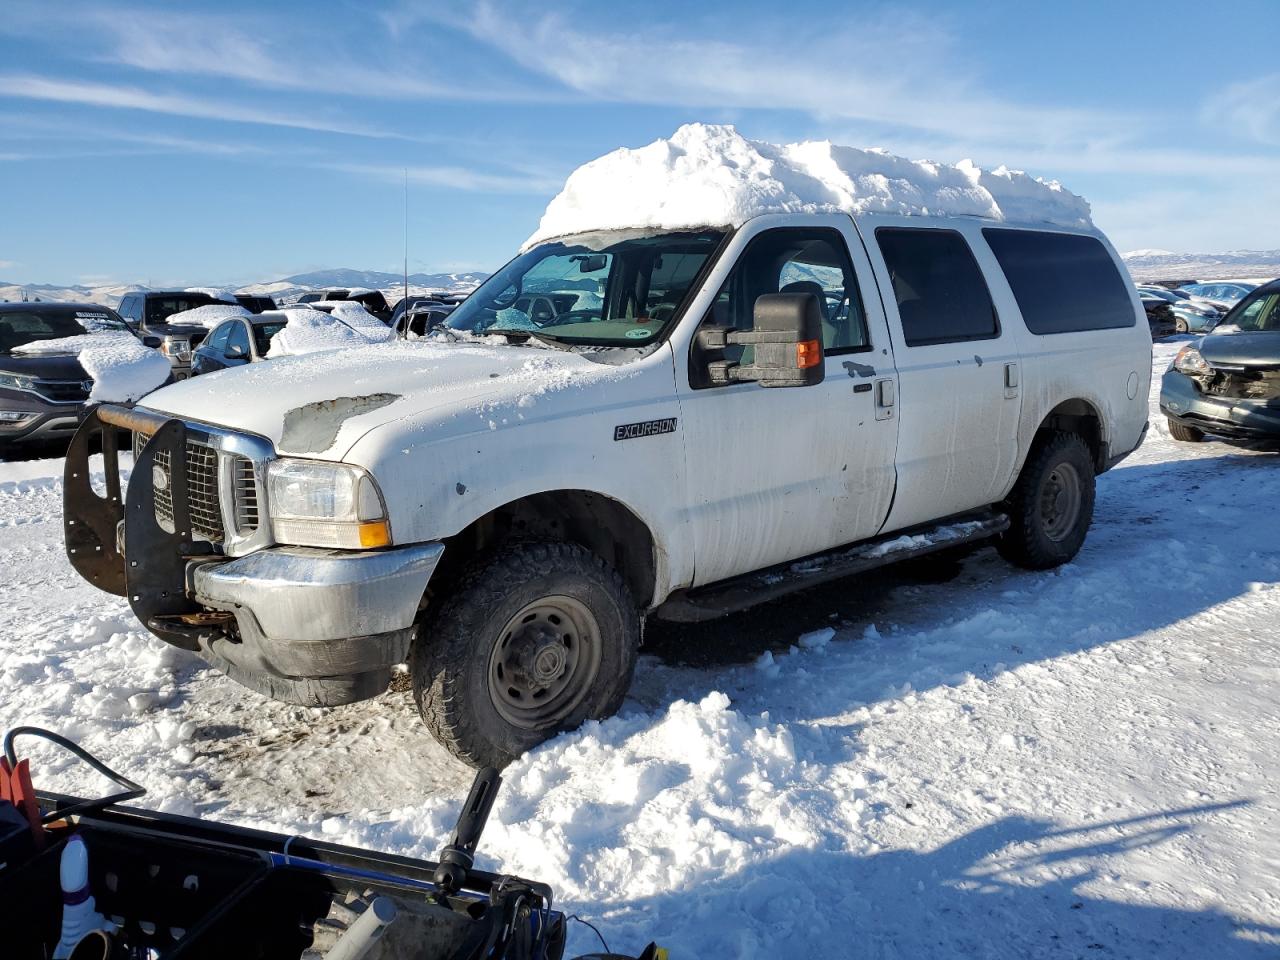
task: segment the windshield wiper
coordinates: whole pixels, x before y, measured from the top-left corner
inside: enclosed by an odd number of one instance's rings
[[[484,331],[484,335],[498,334],[507,337],[509,342],[522,342],[530,338],[535,339],[553,348],[567,351],[572,350],[570,346],[553,335],[531,330],[512,328],[490,328]]]

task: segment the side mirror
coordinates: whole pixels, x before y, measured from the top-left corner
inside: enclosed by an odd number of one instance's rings
[[[245,359],[248,355],[247,350],[241,345],[233,345],[227,347],[224,356],[227,359],[234,360]]]
[[[761,294],[754,304],[752,331],[741,331],[721,326],[703,327],[698,333],[698,345],[708,358],[707,374],[712,385],[754,380],[767,387],[810,386],[823,383],[825,371],[822,337],[822,308],[817,295],[810,293]],[[754,362],[746,365],[724,359],[723,350],[730,345],[753,346]]]
[[[149,335],[141,336],[141,341],[144,347],[154,349],[158,349],[163,345],[163,341],[160,337]]]

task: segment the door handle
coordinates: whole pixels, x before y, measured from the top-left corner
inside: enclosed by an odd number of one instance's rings
[[[1006,399],[1015,398],[1018,396],[1018,390],[1020,385],[1018,364],[1015,362],[1009,362],[1004,365],[1004,395]]]
[[[876,420],[887,420],[893,417],[896,400],[895,381],[891,379],[879,379],[874,382],[875,390]]]

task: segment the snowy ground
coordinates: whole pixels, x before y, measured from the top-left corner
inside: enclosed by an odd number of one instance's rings
[[[679,957],[1055,957],[1247,958],[1280,956],[1280,464],[1275,453],[1216,443],[1173,444],[1153,408],[1152,435],[1139,453],[1100,481],[1095,527],[1077,562],[1047,575],[1012,571],[987,548],[935,576],[877,574],[703,628],[651,626],[652,645],[623,716],[557,739],[511,767],[483,847],[489,866],[553,883],[562,905],[595,921],[614,948],[636,951],[654,937]],[[82,584],[62,558],[59,460],[0,465],[0,727],[40,723],[72,736],[150,788],[149,805],[428,857],[439,847],[470,777],[423,733],[406,693],[327,712],[266,702],[144,633],[123,602]],[[89,793],[99,786],[40,751],[38,784]],[[592,950],[595,936],[575,926],[570,951]],[[1157,345],[1155,370],[1162,373],[1177,344]]]

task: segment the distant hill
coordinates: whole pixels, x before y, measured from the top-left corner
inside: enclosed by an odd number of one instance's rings
[[[1261,251],[1245,250],[1220,253],[1196,253],[1184,254],[1163,250],[1136,250],[1121,255],[1136,281],[1173,280],[1247,279],[1262,280],[1280,276],[1280,250]]]
[[[303,294],[312,290],[335,288],[365,288],[382,290],[392,303],[403,294],[404,276],[385,272],[338,268],[310,272],[277,280],[248,284],[235,289],[236,293],[273,296],[280,305],[291,303]],[[0,301],[19,301],[23,299],[49,301],[85,301],[115,307],[126,292],[148,288],[131,284],[113,284],[100,286],[39,284],[22,284],[0,281]],[[471,272],[467,273],[416,273],[408,275],[410,295],[421,296],[435,292],[468,293],[487,278],[487,274]],[[192,283],[163,289],[194,287],[199,285]]]

